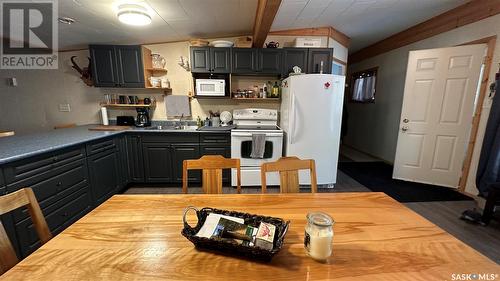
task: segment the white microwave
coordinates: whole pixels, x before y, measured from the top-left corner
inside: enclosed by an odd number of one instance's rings
[[[196,79],[196,95],[201,96],[225,96],[225,80],[223,79]]]

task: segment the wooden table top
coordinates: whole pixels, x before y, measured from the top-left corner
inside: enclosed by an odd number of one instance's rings
[[[58,235],[1,277],[10,280],[214,280],[426,280],[452,280],[452,274],[499,274],[499,266],[476,251],[404,206],[382,193],[342,193],[330,194],[305,194],[167,195],[116,195]],[[181,235],[183,209],[190,205],[201,207],[215,207],[280,217],[291,221],[283,249],[267,264],[195,250],[191,242]],[[306,256],[303,244],[304,229],[307,212],[320,210],[328,213],[335,219],[333,256],[325,263],[319,263]]]

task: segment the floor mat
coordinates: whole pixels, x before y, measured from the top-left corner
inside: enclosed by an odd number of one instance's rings
[[[474,200],[456,191],[446,187],[410,182],[392,179],[392,174],[393,166],[382,162],[340,162],[338,168],[343,172],[348,175],[374,192],[383,192],[400,202],[422,202],[445,201],[453,201]]]

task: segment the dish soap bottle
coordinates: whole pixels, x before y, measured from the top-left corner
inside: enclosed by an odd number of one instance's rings
[[[202,127],[203,125],[202,121],[200,117],[201,116],[197,116],[197,123],[196,123],[198,128]]]

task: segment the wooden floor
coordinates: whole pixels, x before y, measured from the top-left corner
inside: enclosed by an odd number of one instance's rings
[[[500,265],[500,225],[499,221],[494,221],[487,227],[469,224],[459,219],[460,214],[466,209],[475,207],[474,201],[455,201],[451,202],[427,202],[405,203],[406,206],[435,224],[439,226],[454,236],[472,247]],[[338,181],[334,189],[318,187],[318,192],[369,192],[370,190],[340,171],[338,171]],[[177,194],[182,192],[181,187],[132,187],[125,191],[126,194]],[[261,193],[260,187],[242,187],[242,193]],[[223,193],[236,193],[236,189],[231,187],[223,187]],[[197,187],[191,188],[187,188],[189,193],[202,193],[201,188]],[[268,187],[268,193],[279,193],[279,187]],[[310,192],[306,188],[302,192]]]

